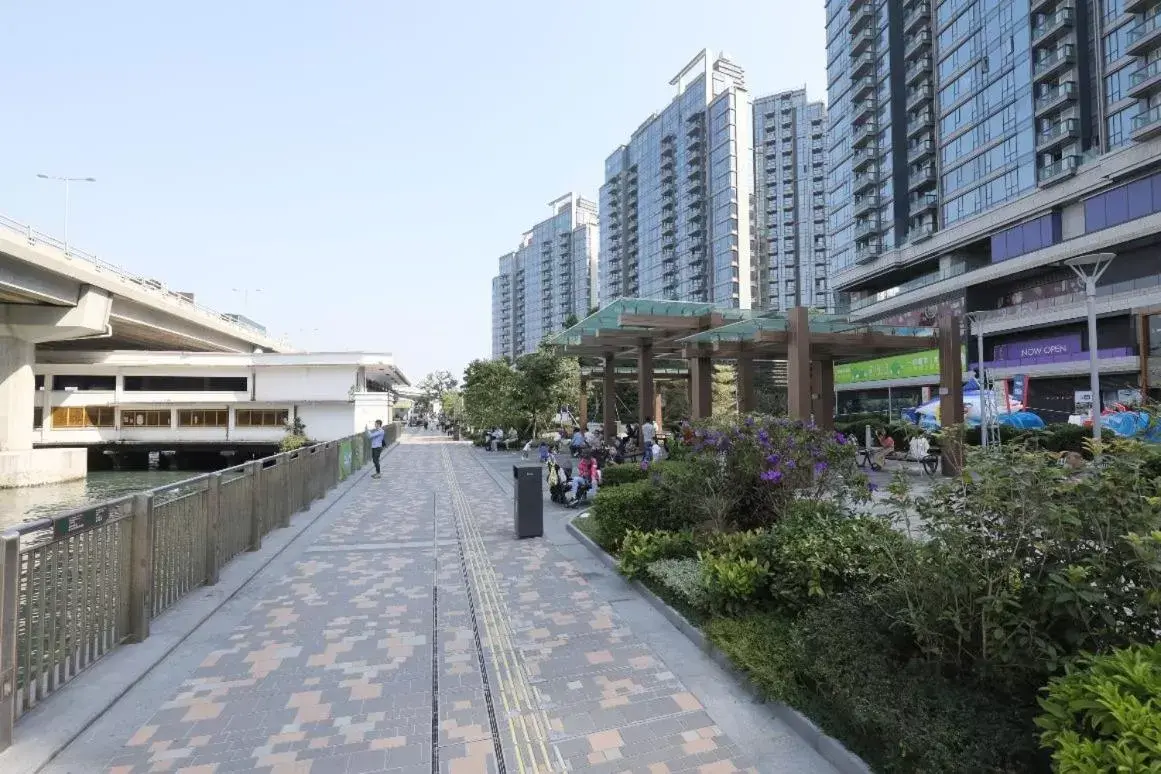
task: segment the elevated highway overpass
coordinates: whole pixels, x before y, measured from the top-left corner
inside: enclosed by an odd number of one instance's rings
[[[130,273],[10,218],[0,215],[0,487],[42,484],[84,476],[84,450],[33,449],[33,416],[35,404],[34,366],[37,349],[138,350],[251,353],[259,350],[277,352],[287,349],[259,327],[196,304],[192,295],[167,289],[160,281]]]

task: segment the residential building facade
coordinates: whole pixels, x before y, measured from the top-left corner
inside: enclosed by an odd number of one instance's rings
[[[991,378],[1029,377],[1028,403],[1051,421],[1063,421],[1087,386],[1088,358],[1085,300],[1075,277],[1061,261],[1095,251],[1112,251],[1118,256],[1100,282],[1097,330],[1103,401],[1107,404],[1150,385],[1157,355],[1149,343],[1151,308],[1161,305],[1161,5],[1155,0],[827,0],[827,22],[830,144],[827,162],[833,289],[848,294],[853,317],[915,326],[949,312],[977,320],[969,327],[969,362],[981,360]],[[977,353],[976,331],[985,335],[982,353]]]
[[[825,140],[826,108],[822,102],[809,102],[804,88],[754,99],[754,149],[755,189],[753,259],[755,280],[752,296],[755,307],[781,312],[802,305],[833,312],[835,307],[830,291],[826,230],[827,223],[825,159],[827,148]]]
[[[671,82],[678,93],[669,105],[646,120],[605,162],[605,181],[600,191],[600,300],[603,305],[621,296],[709,302],[736,308],[752,307],[751,210],[754,187],[752,105],[742,69],[726,57],[702,50]]]
[[[585,317],[597,302],[597,279],[600,232],[597,203],[569,193],[549,203],[553,215],[523,234],[518,249],[499,258],[499,270],[492,283],[492,357],[513,359],[537,350],[544,337],[561,329],[570,316]]]

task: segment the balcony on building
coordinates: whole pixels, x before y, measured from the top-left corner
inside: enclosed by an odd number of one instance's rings
[[[1037,13],[1043,13],[1051,11],[1060,0],[1030,0],[1029,7],[1029,11],[1034,14]]]
[[[913,191],[934,183],[936,179],[935,168],[933,164],[927,164],[920,167],[912,167],[909,171],[909,190]]]
[[[909,215],[912,217],[920,216],[936,209],[938,202],[938,196],[934,193],[924,193],[911,196],[909,200]]]
[[[912,61],[906,66],[905,73],[906,84],[909,86],[915,85],[921,78],[930,75],[932,68],[932,60],[929,56],[925,56]]]
[[[878,193],[870,193],[863,195],[853,197],[852,204],[853,202],[852,211],[856,219],[868,213],[877,210],[880,204],[880,199]]]
[[[1123,0],[1122,4],[1122,11],[1129,14],[1144,13],[1149,7],[1155,3],[1155,0]]]
[[[1161,11],[1155,11],[1152,16],[1146,17],[1129,30],[1126,37],[1125,53],[1134,56],[1140,56],[1161,45]]]
[[[881,224],[877,215],[862,219],[857,219],[855,223],[854,234],[856,240],[863,240],[873,235],[877,235],[881,232],[882,228]]]
[[[934,234],[935,228],[934,222],[926,221],[910,227],[907,236],[909,242],[914,243],[918,243],[930,238]]]
[[[850,42],[850,55],[857,56],[868,50],[875,40],[875,31],[868,28],[852,34]]]
[[[857,78],[863,75],[874,71],[875,65],[875,59],[873,55],[868,53],[861,56],[852,57],[851,63],[850,76],[853,78]]]
[[[1135,141],[1143,141],[1161,135],[1161,105],[1157,105],[1133,117],[1131,138]]]
[[[861,122],[873,117],[877,107],[876,102],[872,95],[865,99],[855,100],[852,109],[851,120],[855,122]]]
[[[1079,95],[1077,83],[1071,79],[1058,84],[1043,87],[1035,100],[1036,117],[1039,118],[1054,111],[1061,110],[1072,106],[1076,101]]]
[[[912,88],[907,90],[906,95],[906,109],[912,110],[932,100],[934,93],[930,81],[925,79],[925,80]]]
[[[871,148],[860,148],[855,150],[852,155],[852,171],[858,173],[867,169],[877,161],[877,155]]]
[[[1031,35],[1033,46],[1043,46],[1054,42],[1072,31],[1075,23],[1075,12],[1071,2],[1059,5],[1054,12],[1043,17],[1032,27]]]
[[[852,87],[852,91],[851,96],[852,100],[858,100],[874,90],[875,88],[875,82],[872,77],[869,76],[853,80]]]
[[[878,133],[877,128],[874,122],[866,122],[862,124],[854,126],[852,133],[852,147],[856,148],[864,146],[874,142]]]
[[[909,116],[907,126],[907,135],[909,139],[912,139],[933,127],[933,115],[930,111],[926,111]]]
[[[862,192],[875,187],[878,185],[878,176],[870,172],[855,175],[852,182],[852,193],[856,195]]]
[[[930,132],[926,137],[922,137],[908,146],[908,162],[913,166],[917,166],[935,153],[935,144],[930,137]]]
[[[866,27],[874,27],[875,8],[873,0],[857,0],[857,2],[851,4],[850,15],[850,30],[854,33]]]
[[[855,263],[862,265],[872,262],[881,254],[881,244],[878,240],[872,239],[864,243],[857,244],[855,250]]]
[[[1161,58],[1141,66],[1129,75],[1129,81],[1128,96],[1135,98],[1144,98],[1161,91]]]
[[[930,21],[930,4],[925,0],[921,0],[918,2],[913,2],[906,11],[904,15],[903,32],[906,36],[910,34],[924,23]]]
[[[910,58],[929,49],[932,41],[932,37],[930,29],[923,28],[917,33],[908,37],[905,41],[904,52],[906,57]]]
[[[1039,164],[1037,171],[1038,184],[1043,187],[1055,184],[1075,174],[1080,165],[1080,155],[1070,154],[1050,162]]]
[[[1036,147],[1038,153],[1050,152],[1060,146],[1074,142],[1079,138],[1080,125],[1079,120],[1073,117],[1065,117],[1038,131],[1036,138]]]
[[[1033,68],[1034,78],[1038,82],[1054,78],[1074,64],[1076,57],[1076,46],[1070,43],[1066,43],[1041,55],[1035,63]]]

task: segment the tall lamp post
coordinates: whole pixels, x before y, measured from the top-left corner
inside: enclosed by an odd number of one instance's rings
[[[1100,410],[1101,400],[1099,374],[1096,309],[1095,304],[1097,283],[1115,258],[1116,253],[1106,252],[1078,256],[1064,262],[1084,284],[1086,298],[1090,373],[1090,390],[1092,394],[1091,418],[1094,440],[1099,441],[1101,437]]]
[[[61,182],[64,186],[65,197],[64,220],[64,229],[63,238],[65,255],[69,255],[69,236],[68,232],[70,201],[70,187],[72,183],[95,183],[96,179],[92,177],[77,177],[55,176],[43,174],[37,174],[38,178],[51,181]]]

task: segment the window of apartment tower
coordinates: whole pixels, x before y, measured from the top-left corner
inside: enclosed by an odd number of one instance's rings
[[[190,409],[178,411],[178,427],[218,427],[223,428],[228,426],[228,409]]]
[[[282,427],[287,425],[289,420],[289,411],[285,409],[235,409],[235,427]]]

